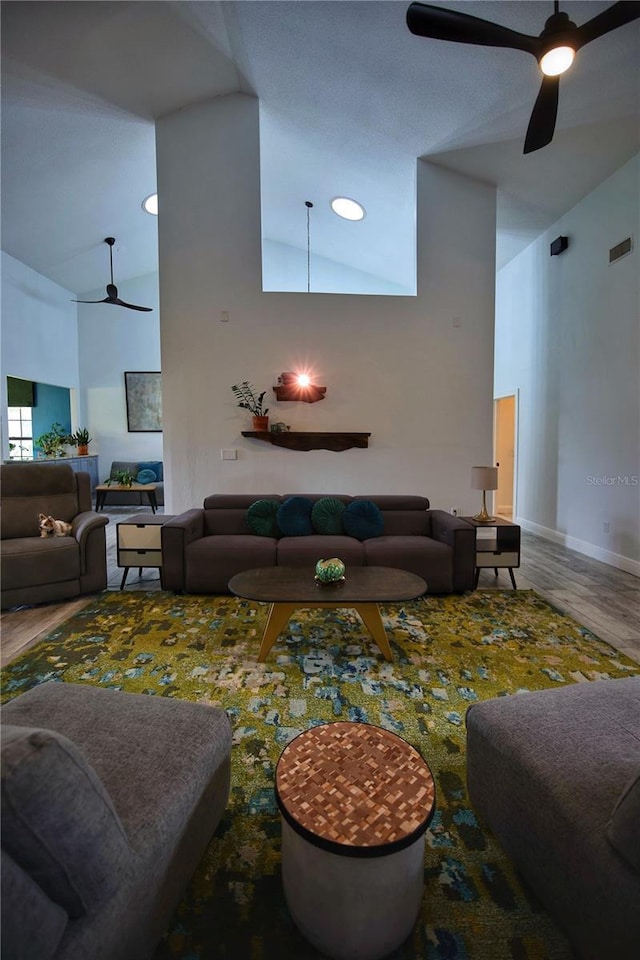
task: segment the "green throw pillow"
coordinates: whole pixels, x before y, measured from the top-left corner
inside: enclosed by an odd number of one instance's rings
[[[348,535],[362,541],[371,538],[381,536],[384,528],[384,522],[382,513],[376,504],[369,500],[359,500],[348,503],[343,515],[343,528]]]
[[[250,528],[253,533],[259,536],[277,538],[279,533],[277,521],[277,512],[280,505],[277,500],[264,499],[256,501],[248,507],[247,516],[247,521]]]
[[[326,497],[318,500],[314,503],[311,514],[312,525],[315,532],[319,534],[330,535],[343,535],[343,529],[342,518],[345,508],[345,504],[337,498]]]

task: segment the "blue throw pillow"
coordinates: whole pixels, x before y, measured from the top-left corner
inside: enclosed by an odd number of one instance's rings
[[[151,470],[155,473],[155,480],[159,481],[163,481],[163,465],[162,461],[151,461],[147,462],[139,462],[138,467],[138,471]]]
[[[326,497],[317,500],[313,506],[311,514],[311,518],[313,529],[316,533],[327,535],[340,535],[343,533],[342,518],[345,508],[345,504],[337,498]]]
[[[362,541],[371,538],[381,536],[384,529],[384,522],[382,513],[376,504],[369,500],[358,500],[348,504],[342,516],[343,527],[346,534]]]
[[[286,499],[279,507],[277,513],[277,523],[282,536],[302,536],[311,535],[313,531],[311,519],[312,501],[304,497],[294,496]]]
[[[279,534],[277,519],[277,514],[280,504],[278,500],[263,499],[254,502],[248,509],[247,514],[247,522],[252,532],[256,535],[277,538]]]
[[[154,471],[150,469],[144,469],[139,471],[136,478],[136,482],[143,484],[147,484],[156,483],[157,479]]]

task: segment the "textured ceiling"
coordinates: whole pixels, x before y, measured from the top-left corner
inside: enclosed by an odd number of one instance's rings
[[[299,247],[306,245],[306,199],[312,200],[314,251],[408,288],[412,284],[415,158],[422,157],[498,185],[498,250],[500,263],[520,249],[640,149],[640,23],[627,25],[585,47],[562,84],[555,140],[546,148],[524,157],[521,148],[540,80],[535,59],[523,53],[429,40],[412,36],[404,24],[408,0],[245,2],[20,2],[2,2],[2,249],[79,294],[105,284],[108,272],[107,234],[118,238],[113,264],[116,282],[157,269],[157,224],[139,205],[155,186],[154,119],[182,106],[238,90],[260,97],[261,123],[263,230],[267,237]],[[552,2],[462,2],[441,4],[536,35],[553,9]],[[327,204],[336,193],[354,196],[366,206],[367,218],[359,224],[347,224],[332,215]],[[568,2],[560,4],[579,25],[609,6],[606,2]]]

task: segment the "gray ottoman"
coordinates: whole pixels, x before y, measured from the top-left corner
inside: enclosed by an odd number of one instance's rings
[[[276,797],[282,816],[282,867],[284,891],[291,914],[302,935],[325,956],[339,960],[377,960],[391,953],[410,935],[421,906],[424,883],[424,835],[435,809],[435,789],[431,772],[418,751],[391,732],[368,724],[339,722],[316,726],[295,738],[283,751],[276,770]]]
[[[478,814],[489,825],[522,876],[566,934],[582,960],[635,960],[640,954],[640,676],[621,679],[584,682],[558,688],[503,697],[471,706],[467,713],[467,779],[471,801]]]
[[[81,685],[51,682],[38,686],[9,702],[2,711],[2,956],[31,960],[74,960],[85,956],[95,960],[144,960],[151,957],[225,809],[229,793],[231,730],[225,711],[197,703]]]

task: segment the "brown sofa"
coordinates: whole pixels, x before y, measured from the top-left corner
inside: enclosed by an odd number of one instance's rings
[[[165,589],[189,593],[211,594],[228,592],[228,581],[233,575],[247,569],[277,565],[314,567],[318,559],[338,556],[348,565],[365,565],[395,567],[417,574],[427,582],[429,594],[461,592],[474,588],[475,550],[475,531],[468,523],[440,510],[430,510],[428,498],[409,495],[390,495],[359,497],[324,494],[298,494],[314,502],[332,495],[346,504],[370,499],[380,508],[383,520],[382,535],[362,540],[347,535],[261,536],[253,534],[248,524],[247,510],[256,500],[287,500],[289,495],[217,494],[206,498],[202,509],[191,509],[162,525],[163,581]]]
[[[23,604],[32,604],[64,599],[104,589],[107,583],[105,527],[109,520],[92,511],[89,473],[75,473],[69,464],[54,464],[14,463],[0,466],[0,497],[2,510],[1,535],[1,605],[3,609]],[[65,537],[41,538],[38,519],[39,512],[72,523],[72,535]]]

